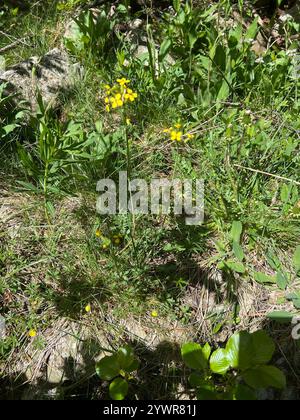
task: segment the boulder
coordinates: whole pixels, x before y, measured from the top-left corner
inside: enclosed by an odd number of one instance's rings
[[[67,53],[63,50],[56,48],[41,57],[34,56],[9,68],[5,71],[0,71],[0,83],[6,83],[5,91],[5,95],[12,95],[12,104],[17,107],[22,103],[22,107],[27,106],[33,113],[37,108],[37,98],[39,93],[45,104],[50,108],[55,108],[59,102],[59,96],[70,89],[79,73],[78,65],[74,65],[70,63]]]

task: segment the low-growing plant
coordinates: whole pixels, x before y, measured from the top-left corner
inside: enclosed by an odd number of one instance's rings
[[[225,348],[219,348],[213,351],[208,343],[203,346],[197,343],[187,343],[182,346],[181,351],[182,357],[186,365],[193,370],[189,377],[189,383],[194,388],[196,396],[200,400],[210,399],[215,400],[219,399],[232,400],[256,399],[256,395],[255,391],[261,388],[267,388],[272,387],[278,389],[283,389],[286,385],[286,379],[284,373],[276,367],[269,364],[275,351],[275,345],[273,339],[268,336],[264,331],[260,330],[253,333],[249,333],[245,331],[234,334],[228,341]]]
[[[109,395],[114,400],[123,400],[127,396],[129,387],[129,382],[132,378],[132,373],[138,369],[139,365],[139,361],[135,356],[132,347],[127,345],[120,348],[110,356],[106,356],[99,361],[96,365],[96,372],[101,379],[105,381],[110,381],[109,388]]]

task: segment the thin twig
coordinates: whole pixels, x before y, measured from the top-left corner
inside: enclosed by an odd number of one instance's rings
[[[23,39],[17,40],[1,48],[0,49],[0,54],[1,54],[11,49],[12,49],[18,45],[18,44],[23,42],[24,41],[24,37]]]
[[[252,172],[261,174],[279,179],[286,181],[291,182],[297,185],[300,185],[300,182],[294,180],[289,178],[284,177],[270,173],[263,171],[247,167],[242,166],[242,165],[235,164],[232,166],[234,166],[241,169],[247,170]]]

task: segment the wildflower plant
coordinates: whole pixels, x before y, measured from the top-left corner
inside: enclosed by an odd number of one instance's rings
[[[177,123],[173,126],[171,127],[163,130],[163,133],[169,136],[169,137],[171,141],[180,142],[186,142],[194,138],[194,134],[187,132],[186,134],[183,130],[183,127],[181,123]]]
[[[127,86],[132,82],[125,78],[119,78],[116,83],[112,86],[108,85],[105,85],[106,94],[105,101],[105,108],[108,113],[112,110],[123,107],[126,103],[130,102],[134,102],[138,95],[130,88]]]

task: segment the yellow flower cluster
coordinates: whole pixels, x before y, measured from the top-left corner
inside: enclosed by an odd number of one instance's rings
[[[164,133],[169,135],[170,136],[170,140],[179,142],[184,141],[186,141],[185,142],[194,138],[194,135],[190,133],[184,133],[182,128],[182,124],[180,123],[176,123],[174,126],[163,130]]]
[[[124,78],[120,78],[122,79],[117,79],[117,83],[111,87],[110,85],[105,85],[106,94],[105,101],[105,108],[108,113],[113,109],[119,108],[123,106],[127,102],[133,102],[137,98],[138,94],[128,87],[130,80]]]
[[[117,246],[121,245],[123,238],[123,236],[119,234],[116,234],[112,236],[112,239],[107,238],[109,237],[104,236],[101,230],[99,229],[97,229],[95,233],[95,235],[96,237],[101,239],[102,245],[102,249],[108,249],[111,244],[112,243]]]

